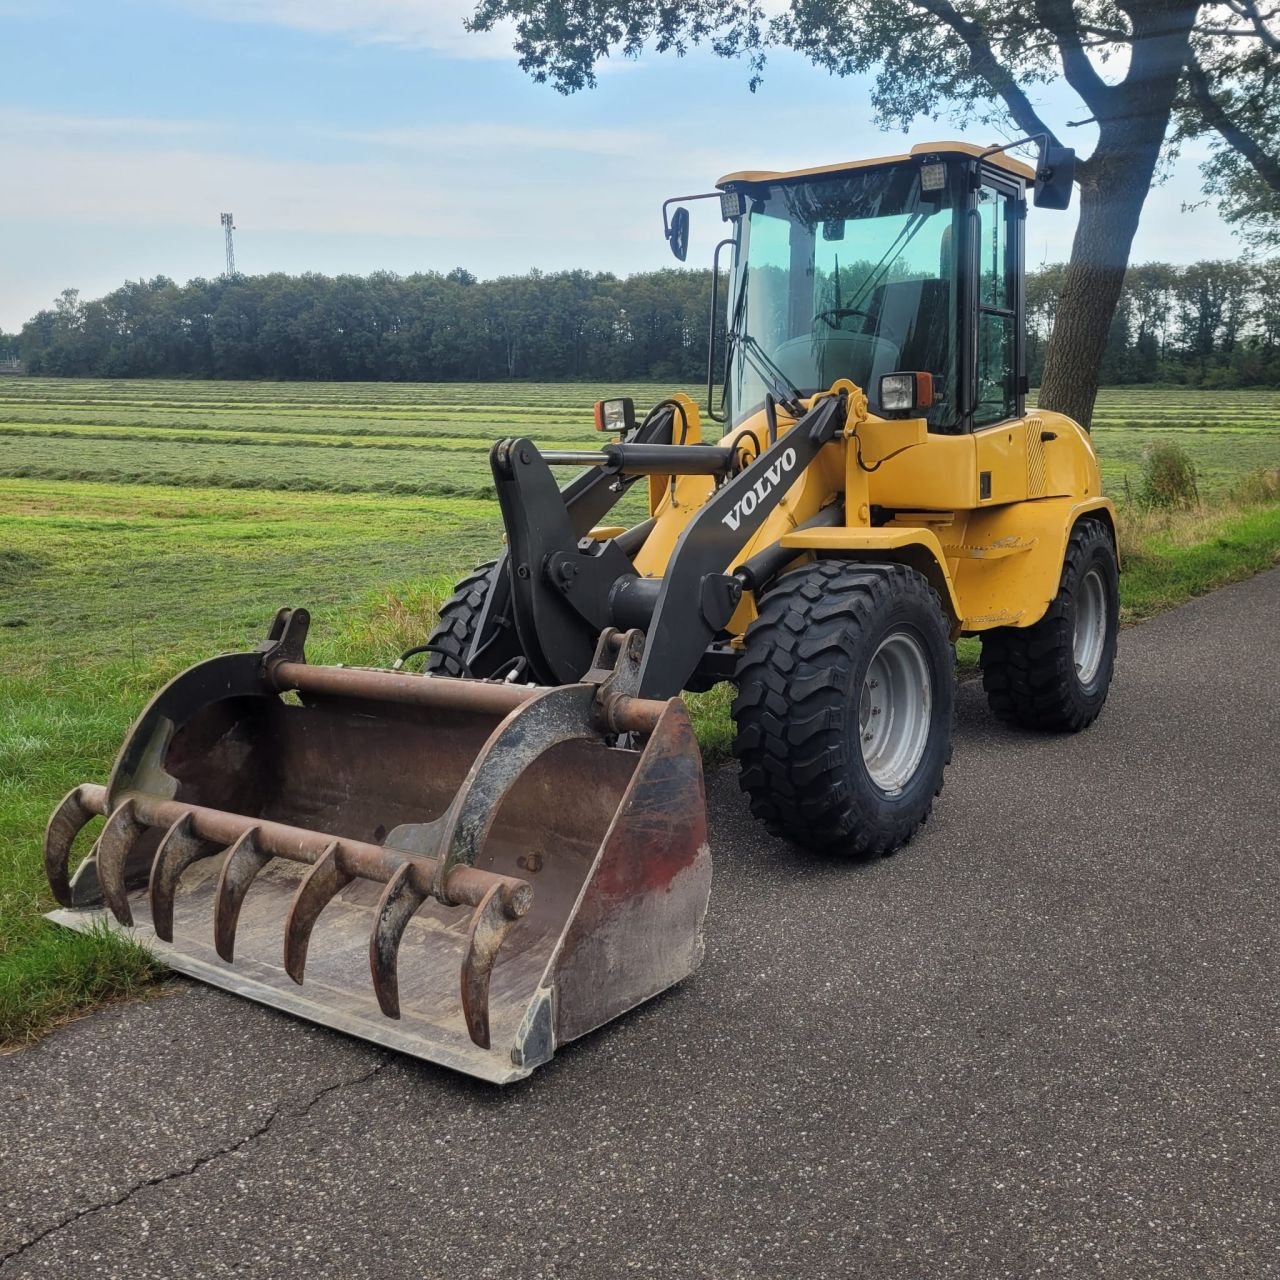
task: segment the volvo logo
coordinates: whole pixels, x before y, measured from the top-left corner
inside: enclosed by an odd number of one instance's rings
[[[762,476],[743,495],[735,504],[731,512],[722,517],[722,521],[731,531],[738,532],[744,517],[750,517],[757,508],[778,486],[782,478],[795,469],[797,457],[794,448],[788,447],[777,461],[769,465]]]

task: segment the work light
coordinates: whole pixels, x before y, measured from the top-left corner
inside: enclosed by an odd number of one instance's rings
[[[943,190],[945,186],[946,174],[946,166],[942,163],[930,163],[922,166],[920,171],[921,185],[921,191],[925,193],[931,193]]]
[[[721,193],[720,200],[722,220],[731,220],[741,217],[744,211],[742,193],[735,191],[726,191]]]
[[[595,430],[603,432],[618,432],[626,434],[634,430],[636,423],[634,401],[629,398],[597,401],[594,408],[594,418]]]
[[[906,413],[931,407],[933,403],[933,379],[931,374],[926,372],[896,372],[880,377],[880,408],[882,412]]]

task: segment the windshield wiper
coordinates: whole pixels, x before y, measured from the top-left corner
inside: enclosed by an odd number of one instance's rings
[[[741,343],[744,356],[750,357],[756,371],[767,384],[777,403],[795,418],[802,416],[805,410],[800,402],[804,393],[792,383],[785,373],[768,354],[762,344],[752,334],[742,334]]]

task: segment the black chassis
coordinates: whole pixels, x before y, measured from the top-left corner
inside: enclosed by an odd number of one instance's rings
[[[725,572],[795,482],[845,426],[848,404],[842,394],[821,399],[788,431],[745,464],[736,450],[703,445],[671,445],[674,406],[653,413],[628,441],[602,448],[600,465],[588,467],[561,491],[545,458],[528,438],[508,438],[492,446],[491,465],[508,540],[466,658],[470,675],[484,679],[522,653],[528,663],[527,677],[542,685],[574,683],[591,667],[600,633],[608,627],[641,628],[645,634],[638,695],[662,699],[730,677],[733,663],[722,634],[745,589],[756,586],[749,574]],[[716,490],[680,535],[663,578],[640,578],[631,562],[645,526],[603,541],[588,537],[633,481],[644,474],[715,474],[720,478]]]

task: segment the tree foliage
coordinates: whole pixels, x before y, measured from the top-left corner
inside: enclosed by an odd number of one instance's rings
[[[192,281],[182,287],[165,277],[128,283],[99,300],[85,302],[71,289],[25,325],[20,336],[20,352],[31,374],[121,377],[166,376],[343,380],[659,379],[683,384],[706,377],[709,271],[666,270],[620,278],[578,271],[483,280],[460,268],[446,275],[377,273],[368,277],[276,274]]]
[[[1103,385],[1170,383],[1207,388],[1280,386],[1280,319],[1273,302],[1280,285],[1280,259],[1264,263],[1232,260],[1176,265],[1154,262],[1129,267],[1099,368]],[[1041,381],[1047,343],[1055,318],[1066,266],[1053,263],[1027,276],[1028,368],[1033,384]]]
[[[710,275],[707,271],[669,270],[621,278],[577,272],[530,275],[483,281],[461,268],[444,275],[298,276],[272,275],[193,281],[183,287],[164,277],[126,284],[103,298],[86,302],[72,289],[30,321],[9,346],[0,338],[0,357],[20,354],[32,374],[119,377],[187,377],[352,380],[655,380],[677,385],[699,384],[705,376]],[[1280,259],[1269,263],[1203,262],[1185,266],[1152,263],[1130,268],[1104,351],[1100,373],[1104,384],[1171,382],[1210,387],[1280,385]],[[1029,274],[1027,282],[1028,364],[1033,382],[1039,384],[1066,274],[1064,264],[1051,264]]]
[[[1202,168],[1207,193],[1217,198],[1223,218],[1252,243],[1280,249],[1280,2],[1265,6],[1254,0],[1227,0],[1223,25],[1200,30],[1194,38],[1195,47],[1178,110],[1178,139],[1206,137],[1213,153]]]

